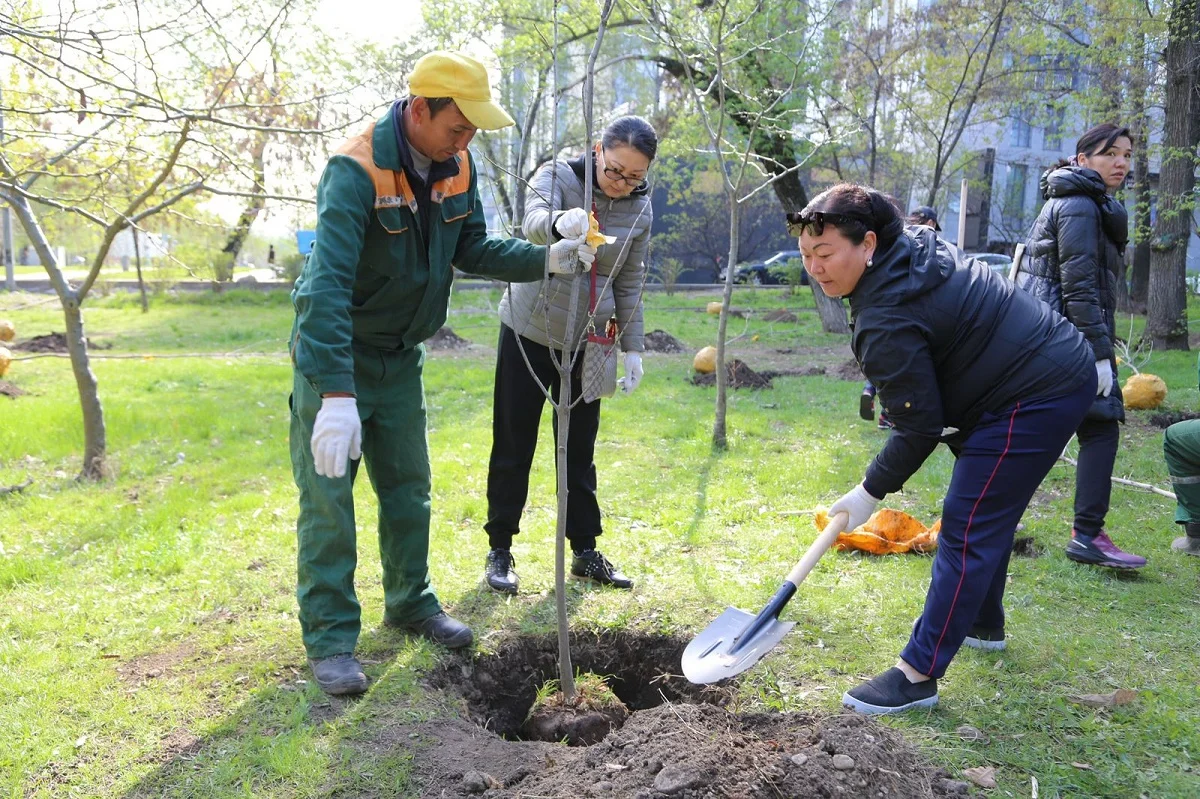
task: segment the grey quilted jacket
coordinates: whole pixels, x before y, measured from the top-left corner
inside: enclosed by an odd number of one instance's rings
[[[644,187],[621,199],[609,199],[593,184],[593,205],[603,234],[616,237],[616,242],[599,248],[595,262],[597,303],[594,326],[601,332],[611,315],[617,318],[622,351],[644,351],[642,293],[652,217],[651,199]],[[541,282],[510,284],[498,307],[501,320],[518,334],[538,343],[562,351],[566,340],[572,343],[570,349],[577,349],[584,340],[588,317],[589,280],[586,274],[581,278],[553,275]],[[529,241],[546,245],[552,220],[566,209],[583,206],[584,161],[582,157],[570,161],[560,160],[543,165],[531,181],[522,229]],[[577,295],[574,330],[567,335],[566,327],[573,286]]]

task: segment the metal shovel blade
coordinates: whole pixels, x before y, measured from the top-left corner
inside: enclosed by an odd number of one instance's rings
[[[715,620],[689,643],[682,656],[682,669],[685,677],[694,684],[708,684],[732,677],[750,668],[779,643],[796,622],[782,622],[777,619],[770,619],[756,632],[752,633],[753,640],[746,641],[738,648],[738,638],[755,620],[757,616],[730,606]]]

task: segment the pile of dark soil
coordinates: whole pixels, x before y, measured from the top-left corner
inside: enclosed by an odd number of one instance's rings
[[[8,381],[0,380],[0,395],[6,396],[10,398],[14,399],[27,393],[26,391]]]
[[[459,349],[463,349],[469,347],[471,342],[455,334],[452,329],[447,326],[442,326],[426,343],[427,348],[436,350]]]
[[[1164,429],[1177,422],[1190,420],[1200,418],[1200,413],[1185,411],[1172,411],[1153,414],[1149,417],[1150,423],[1156,427]]]
[[[856,360],[851,359],[842,363],[836,370],[836,374],[839,379],[857,382],[864,381],[864,376]]]
[[[644,343],[646,351],[652,352],[675,353],[684,352],[684,344],[668,333],[660,329],[657,329],[645,334],[644,339]]]
[[[771,379],[754,371],[738,358],[726,364],[727,378],[727,385],[733,389],[748,388],[755,389],[772,388]],[[716,382],[715,374],[697,374],[692,379],[693,384],[700,386],[715,386]]]
[[[763,320],[767,322],[774,322],[797,323],[799,318],[794,314],[784,309],[776,309],[767,314]]]
[[[622,728],[610,732],[594,746],[578,747],[501,738],[514,737],[540,683],[556,675],[554,636],[518,638],[473,661],[455,655],[430,676],[435,687],[461,694],[477,727],[464,719],[424,723],[396,744],[408,750],[415,742],[414,773],[424,797],[527,799],[534,797],[608,797],[624,799],[674,799],[812,797],[933,797],[967,793],[967,785],[928,765],[899,733],[857,714],[823,717],[804,714],[734,713],[721,706],[730,700],[732,688],[693,686],[677,674],[685,640],[618,631],[574,634],[572,648],[576,669],[611,675],[609,684],[633,712]]]
[[[801,369],[767,370],[759,372],[759,376],[767,379],[772,380],[776,377],[785,376],[824,376],[827,372],[826,368],[822,366],[812,366]]]
[[[68,346],[64,333],[53,332],[49,334],[38,336],[22,341],[13,345],[13,349],[29,352],[41,352],[64,353],[68,352]]]

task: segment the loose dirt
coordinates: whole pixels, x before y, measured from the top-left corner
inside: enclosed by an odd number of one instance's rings
[[[452,329],[447,326],[442,326],[426,343],[427,347],[434,350],[463,349],[471,345],[470,341],[461,337],[454,333]]]
[[[757,389],[772,388],[771,379],[756,372],[739,359],[734,359],[726,364],[727,384],[730,388],[738,389],[743,388]],[[693,384],[699,386],[716,386],[716,374],[697,374],[692,379]]]
[[[607,797],[637,799],[685,799],[809,797],[936,797],[958,793],[963,785],[930,766],[898,733],[862,716],[733,712],[726,706],[734,698],[733,688],[692,686],[677,674],[685,639],[607,631],[573,636],[573,662],[577,669],[610,675],[610,685],[633,712],[625,724],[594,745],[582,748],[514,739],[538,685],[557,674],[554,636],[520,637],[473,661],[459,655],[442,664],[429,678],[434,687],[463,698],[469,718],[422,723],[408,740],[417,742],[413,766],[422,797],[485,797],[489,799],[533,799],[537,797]]]
[[[644,335],[644,344],[647,351],[652,352],[675,353],[683,352],[685,348],[682,342],[668,333],[660,329],[656,329]]]

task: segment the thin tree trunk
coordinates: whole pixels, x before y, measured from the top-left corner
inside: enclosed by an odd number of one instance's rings
[[[1130,309],[1138,313],[1145,313],[1148,295],[1151,255],[1151,224],[1150,215],[1151,191],[1149,169],[1149,159],[1145,139],[1141,137],[1136,152],[1134,170],[1135,174],[1134,197],[1134,253],[1132,262],[1130,288]],[[1148,130],[1143,124],[1142,131]]]
[[[106,457],[106,427],[95,375],[91,370],[83,324],[80,297],[65,279],[51,247],[27,200],[18,194],[4,197],[20,220],[24,231],[37,252],[62,305],[66,327],[66,339],[81,406],[85,439],[83,464],[78,478],[86,480],[99,480],[104,476]]]
[[[1166,103],[1159,201],[1151,258],[1146,331],[1155,349],[1188,349],[1185,272],[1188,243],[1192,235],[1193,193],[1197,126],[1193,120],[1196,82],[1193,66],[1198,53],[1197,36],[1200,24],[1197,14],[1200,4],[1197,0],[1177,0],[1168,23],[1168,43],[1166,53]]]
[[[718,325],[716,368],[716,402],[713,432],[713,447],[723,450],[727,448],[727,403],[728,383],[725,365],[726,339],[735,270],[734,266],[737,262],[740,230],[740,208],[736,201],[736,193],[727,186],[726,193],[729,202],[730,216],[729,228],[730,238],[725,284],[722,296],[722,307]]]
[[[140,294],[141,304],[143,313],[148,313],[148,302],[146,289],[144,281],[138,236],[139,230],[135,227],[129,229],[132,231],[135,256],[135,263],[137,278]]]
[[[262,196],[265,190],[265,151],[268,141],[266,133],[257,135],[251,152],[252,168],[254,180],[251,192],[255,195],[243,209],[222,250],[230,257],[229,279],[232,279],[233,272],[237,259],[254,222],[265,206],[265,198]]]

